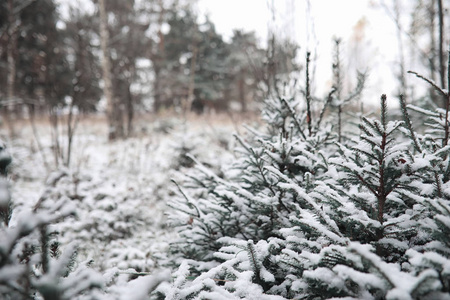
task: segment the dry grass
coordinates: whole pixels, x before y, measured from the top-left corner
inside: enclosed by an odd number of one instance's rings
[[[176,113],[172,111],[166,111],[159,114],[140,114],[135,117],[134,124],[135,136],[140,136],[149,132],[148,128],[153,126],[156,122],[174,122],[187,123],[191,127],[196,128],[204,128],[208,127],[217,128],[225,127],[234,129],[234,131],[241,132],[243,129],[242,124],[259,124],[261,120],[258,113],[249,113],[245,114],[235,113],[218,113],[202,114],[190,113],[185,116]],[[76,133],[107,137],[107,121],[105,115],[101,114],[90,114],[80,116],[80,118]],[[14,120],[13,124],[15,137],[20,138],[33,137],[31,122],[28,118]],[[34,122],[40,137],[50,136],[52,127],[48,116],[42,115],[35,118]],[[58,126],[59,132],[63,134],[67,133],[67,116],[60,116]],[[10,140],[10,133],[7,124],[1,124],[0,129],[0,139]]]

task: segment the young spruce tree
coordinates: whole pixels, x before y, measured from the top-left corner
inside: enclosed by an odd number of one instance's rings
[[[175,209],[171,217],[179,232],[179,239],[173,243],[174,262],[180,265],[171,288],[159,290],[169,299],[450,299],[450,250],[449,159],[448,154],[449,124],[448,119],[449,93],[442,89],[440,94],[447,96],[447,109],[432,112],[409,106],[429,116],[428,130],[421,134],[415,133],[405,102],[401,99],[404,121],[388,121],[387,97],[382,95],[380,119],[362,117],[359,136],[339,142],[324,110],[332,101],[337,102],[332,90],[319,113],[315,116],[309,89],[309,77],[307,64],[305,104],[296,99],[268,99],[263,115],[268,125],[266,132],[251,130],[254,139],[237,137],[240,144],[239,156],[234,165],[219,176],[198,163],[172,204]],[[332,115],[329,120],[337,120]]]

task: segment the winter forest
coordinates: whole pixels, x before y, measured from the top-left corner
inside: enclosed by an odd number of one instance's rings
[[[236,13],[228,15],[228,34],[219,25],[217,15],[207,11],[225,0],[0,0],[0,300],[67,300],[298,299],[349,299],[429,300],[450,299],[450,2],[442,0],[291,0],[229,1]],[[250,2],[255,4],[244,16],[248,24],[267,14],[263,30],[238,25],[240,11]]]

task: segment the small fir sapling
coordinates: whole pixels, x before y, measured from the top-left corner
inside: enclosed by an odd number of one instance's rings
[[[219,177],[199,164],[195,175],[189,176],[193,186],[203,189],[199,199],[193,199],[182,192],[183,197],[171,205],[177,209],[181,215],[173,218],[174,222],[187,229],[185,236],[182,229],[181,233],[187,241],[181,243],[179,251],[185,252],[192,248],[196,249],[190,253],[201,256],[203,247],[213,252],[220,248],[216,241],[222,236],[231,236],[258,241],[278,234],[278,229],[285,223],[291,209],[283,202],[291,197],[276,185],[276,179],[266,167],[272,166],[288,176],[302,182],[320,174],[324,166],[320,151],[315,153],[322,143],[330,143],[332,136],[327,125],[323,131],[320,125],[326,105],[316,122],[311,111],[307,109],[307,118],[299,118],[295,111],[300,101],[293,99],[267,100],[264,116],[269,122],[268,134],[259,135],[255,130],[255,140],[252,144],[240,137],[236,137],[241,147],[236,151],[245,153],[230,172],[231,176],[224,178]],[[191,225],[200,221],[199,227]],[[302,127],[308,127],[306,135]],[[190,232],[190,228],[194,228],[195,232]],[[312,101],[308,95],[307,102]],[[309,83],[307,80],[307,91]]]
[[[381,122],[369,120],[363,117],[360,127],[362,133],[357,144],[351,147],[340,145],[340,157],[331,159],[330,162],[337,166],[338,170],[341,171],[337,184],[342,187],[359,186],[353,194],[345,193],[349,198],[372,219],[378,221],[372,230],[367,230],[363,233],[371,236],[366,237],[368,242],[377,241],[385,237],[387,228],[384,224],[388,218],[400,216],[400,211],[409,207],[407,200],[401,191],[410,189],[409,184],[413,178],[411,171],[411,160],[406,145],[398,142],[395,135],[399,133],[399,127],[403,124],[399,122],[387,122],[386,96],[384,94],[381,98]]]
[[[305,220],[311,215],[308,211],[320,212],[320,207],[315,198],[310,197],[305,189],[313,189],[315,180],[323,175],[327,168],[324,149],[333,146],[334,135],[331,131],[331,127],[325,121],[325,111],[329,104],[334,90],[330,92],[320,113],[315,115],[311,106],[312,99],[309,95],[309,76],[307,76],[305,96],[309,105],[299,113],[300,105],[299,99],[267,99],[263,117],[268,123],[267,133],[263,133],[250,129],[254,136],[253,141],[240,137],[236,137],[240,146],[237,150],[240,157],[224,177],[219,177],[197,162],[196,170],[188,176],[189,180],[184,186],[190,188],[185,193],[184,188],[178,187],[180,196],[169,204],[177,211],[170,217],[179,230],[180,239],[174,242],[172,249],[179,258],[193,259],[190,270],[195,276],[217,265],[224,277],[232,276],[218,264],[224,259],[218,251],[222,248],[226,252],[232,249],[235,244],[239,250],[243,247],[240,243],[244,242],[248,256],[242,257],[245,261],[235,261],[235,272],[251,272],[258,275],[263,269],[267,271],[264,276],[255,275],[256,280],[262,284],[263,291],[267,291],[285,280],[284,275],[271,258],[283,248],[275,243],[265,247],[266,258],[260,262],[256,262],[252,245],[267,244],[270,238],[285,243],[281,228],[291,228],[293,222],[297,222],[299,210],[304,210],[301,220]],[[326,226],[336,226],[322,213]],[[187,192],[194,192],[197,197],[190,196]],[[287,187],[290,183],[297,188]]]
[[[22,211],[15,216],[14,225],[9,225],[9,218],[10,212],[2,215],[3,221],[0,227],[0,234],[2,238],[0,242],[0,294],[3,299],[30,299],[36,297],[41,297],[46,300],[74,299],[78,296],[87,294],[93,289],[101,287],[103,280],[99,275],[89,268],[80,265],[77,269],[73,268],[75,249],[74,245],[66,247],[65,251],[61,254],[58,246],[49,230],[49,226],[73,215],[75,208],[67,199],[61,199],[50,206],[45,206],[45,199],[41,199],[32,211]],[[9,210],[11,206],[11,198],[6,180],[2,176],[0,187],[0,200],[1,208]],[[0,157],[3,175],[7,174],[6,170],[12,158],[2,148],[0,152]]]
[[[450,198],[450,191],[448,182],[450,181],[450,159],[448,153],[450,149],[449,145],[450,131],[449,113],[450,109],[450,91],[439,86],[431,80],[415,72],[409,71],[409,73],[413,74],[426,82],[443,98],[444,108],[437,108],[434,112],[411,105],[406,106],[403,99],[401,99],[402,110],[404,119],[409,119],[407,107],[427,117],[425,124],[425,133],[416,138],[410,133],[413,132],[412,126],[407,127],[407,134],[413,139],[416,150],[423,156],[434,156],[436,159],[431,164],[434,171],[435,194],[439,197]],[[450,67],[447,76],[448,80],[447,85],[450,85]],[[449,57],[450,59],[450,50]]]
[[[387,293],[385,284],[365,266],[360,256],[352,254],[350,249],[351,241],[374,244],[379,256],[389,252],[383,259],[389,261],[404,254],[405,245],[409,237],[408,227],[411,223],[408,218],[401,216],[401,211],[407,205],[402,205],[396,193],[400,193],[408,181],[402,176],[408,168],[405,167],[407,155],[405,146],[396,144],[394,140],[401,122],[386,122],[386,99],[383,95],[381,122],[364,118],[362,126],[362,136],[351,146],[340,145],[340,154],[336,157],[327,160],[331,164],[329,172],[325,174],[324,182],[317,182],[314,189],[308,196],[320,204],[320,209],[311,210],[308,214],[300,209],[298,215],[302,216],[293,227],[282,229],[288,243],[280,260],[284,265],[294,267],[296,271],[290,271],[291,290],[289,296],[318,297],[325,299],[338,296],[367,297]],[[286,179],[287,187],[292,189],[301,190]],[[395,242],[393,237],[397,237],[399,242]]]
[[[341,156],[330,160],[340,171],[348,175],[335,175],[338,184],[333,186],[342,195],[341,201],[349,201],[354,206],[347,206],[346,213],[334,219],[338,223],[342,233],[354,241],[370,243],[371,245],[359,245],[353,242],[348,247],[339,249],[340,255],[333,255],[331,270],[319,268],[311,268],[303,273],[303,278],[308,281],[310,294],[320,294],[324,298],[348,295],[359,298],[418,299],[449,299],[449,263],[448,238],[450,219],[448,202],[444,199],[445,181],[447,150],[445,143],[445,122],[439,121],[438,114],[415,108],[431,116],[429,126],[433,129],[425,137],[414,132],[403,98],[400,99],[405,122],[386,122],[386,109],[382,103],[381,124],[363,118],[361,139],[351,146],[341,146]],[[369,276],[374,277],[361,287],[362,278]],[[355,205],[361,210],[356,214],[348,214]],[[400,132],[406,133],[410,142],[401,139]],[[341,205],[346,202],[339,203],[336,196],[332,201]],[[339,205],[335,205],[334,211],[340,211]],[[329,291],[328,295],[324,297],[324,291]],[[371,231],[369,224],[375,225]],[[365,225],[355,226],[356,222]],[[363,235],[369,233],[369,239]],[[357,256],[349,255],[349,251]],[[398,132],[389,137],[394,131]]]
[[[297,279],[297,296],[325,299],[337,297],[404,299],[449,299],[449,248],[450,208],[445,198],[448,148],[445,142],[447,122],[442,121],[445,112],[435,113],[414,107],[409,107],[428,115],[430,119],[427,125],[430,129],[423,135],[415,133],[403,99],[400,100],[405,122],[386,122],[385,98],[382,97],[381,122],[362,118],[362,135],[352,143],[340,146],[341,154],[329,160],[336,168],[327,181],[338,195],[329,194],[322,207],[330,206],[329,215],[338,224],[341,234],[353,241],[342,247],[336,242],[334,246],[322,248],[319,255],[311,255],[304,249],[291,252],[292,261],[305,270]],[[305,261],[297,258],[309,257],[310,263],[305,265]],[[406,133],[407,142],[401,137],[400,132]]]
[[[423,178],[417,168],[420,164],[414,158],[406,143],[402,142],[399,135],[402,122],[386,122],[385,97],[382,97],[382,109],[381,122],[363,118],[361,138],[348,146],[340,145],[341,154],[328,160],[332,165],[325,177],[326,185],[318,183],[310,196],[320,200],[322,211],[327,213],[329,220],[320,217],[320,212],[314,212],[308,222],[303,221],[298,229],[294,227],[281,230],[289,241],[278,260],[283,265],[290,266],[285,286],[290,286],[289,297],[307,299],[342,297],[366,298],[413,299],[424,297],[431,299],[448,299],[445,295],[448,285],[448,273],[445,267],[449,261],[441,252],[434,253],[430,252],[421,253],[416,251],[431,250],[443,237],[438,238],[435,234],[427,234],[431,228],[441,233],[446,232],[432,225],[433,211],[425,205],[430,199],[420,196],[419,183]],[[450,210],[445,211],[447,206],[441,202],[434,210],[447,215]],[[340,230],[333,230],[333,221]],[[317,240],[318,236],[317,231],[322,231],[322,236]],[[323,244],[325,237],[329,239],[328,244]]]

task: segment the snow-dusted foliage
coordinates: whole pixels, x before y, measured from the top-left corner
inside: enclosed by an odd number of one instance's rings
[[[91,289],[101,287],[103,278],[82,262],[78,267],[74,267],[74,256],[77,248],[72,244],[67,246],[62,253],[58,244],[53,237],[50,226],[66,218],[73,216],[76,207],[65,198],[61,198],[49,205],[46,197],[42,197],[33,209],[28,211],[21,211],[14,219],[14,224],[10,223],[11,209],[11,198],[8,183],[5,177],[0,177],[0,205],[2,220],[0,227],[0,289],[1,299],[28,299],[34,295],[39,295],[44,299],[71,299],[80,294],[88,295]],[[0,152],[1,175],[7,176],[7,168],[11,161],[11,157],[3,147]]]
[[[333,96],[333,91],[325,102],[324,109],[315,114],[308,102],[304,110],[297,100],[275,99],[268,100],[263,114],[268,125],[264,132],[249,128],[250,133],[247,137],[236,136],[239,146],[234,164],[222,168],[218,174],[196,161],[196,168],[187,173],[184,184],[177,183],[178,195],[171,201],[171,220],[178,228],[179,238],[172,243],[173,260],[179,267],[172,285],[160,287],[159,291],[169,299],[434,299],[450,299],[450,211],[448,187],[449,177],[448,138],[448,111],[431,112],[420,110],[430,117],[429,129],[422,134],[414,132],[406,106],[402,103],[404,120],[389,121],[385,95],[381,96],[381,116],[379,120],[363,116],[353,138],[339,143],[325,111]]]
[[[163,267],[167,260],[167,247],[173,233],[165,224],[164,210],[168,196],[171,192],[170,177],[177,176],[173,170],[183,170],[193,165],[189,155],[193,155],[209,166],[213,166],[229,153],[222,150],[228,147],[227,135],[217,128],[208,127],[213,133],[195,128],[190,125],[168,120],[170,126],[165,125],[163,130],[153,123],[150,134],[114,143],[101,142],[87,131],[77,137],[74,168],[61,167],[44,179],[45,172],[40,161],[42,153],[31,150],[23,139],[16,139],[7,152],[3,144],[0,153],[0,173],[10,177],[0,176],[0,203],[2,228],[0,232],[0,254],[6,254],[4,264],[0,266],[0,299],[148,299],[151,292],[163,281],[170,281],[170,271]],[[45,151],[51,147],[43,136]],[[14,157],[12,168],[10,152]]]

